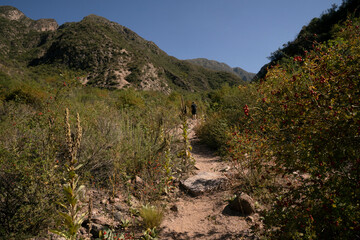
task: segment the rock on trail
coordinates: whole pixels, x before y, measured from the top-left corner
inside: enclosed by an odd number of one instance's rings
[[[198,120],[189,120],[189,139],[192,146],[192,157],[197,161],[195,165],[197,169],[196,174],[181,182],[181,184],[184,190],[176,201],[172,205],[161,226],[160,239],[174,239],[178,240],[187,239],[239,239],[243,238],[248,239],[255,239],[250,230],[252,223],[251,221],[246,221],[246,217],[239,212],[231,209],[225,200],[230,197],[230,192],[225,189],[227,181],[225,174],[230,168],[220,161],[220,157],[218,156],[206,146],[200,143],[193,130],[196,124],[198,124]]]
[[[222,174],[207,172],[201,172],[191,177],[190,177],[181,183],[184,189],[186,190],[194,196],[197,196],[202,194],[205,193],[220,189],[224,184],[226,182],[227,178],[221,175]]]

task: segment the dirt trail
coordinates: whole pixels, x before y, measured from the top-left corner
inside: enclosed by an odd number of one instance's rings
[[[191,239],[250,239],[250,226],[244,217],[240,216],[232,211],[227,206],[227,202],[223,201],[231,194],[227,191],[217,191],[195,197],[189,196],[182,192],[180,196],[172,205],[172,209],[167,214],[162,224],[162,230],[160,235],[160,239],[174,239],[178,240]],[[192,155],[196,161],[197,172],[218,172],[226,166],[220,162],[220,157],[216,156],[214,152],[200,143],[193,130],[198,121],[189,120],[189,139],[193,148]]]

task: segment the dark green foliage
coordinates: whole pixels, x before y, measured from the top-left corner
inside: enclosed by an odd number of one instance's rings
[[[42,103],[41,99],[39,99],[38,95],[30,92],[27,92],[21,89],[17,89],[13,91],[6,95],[5,100],[6,101],[13,101],[18,103],[22,103],[34,105],[39,105]]]
[[[198,58],[196,59],[189,59],[185,61],[187,61],[201,66],[212,70],[219,71],[223,71],[232,73],[237,75],[245,81],[251,81],[251,80],[255,75],[254,73],[250,73],[240,68],[241,67],[232,68],[226,64],[225,63],[221,63],[213,60],[209,60],[204,58]]]
[[[54,220],[55,208],[53,204],[59,197],[58,185],[61,178],[56,171],[57,167],[55,150],[57,143],[51,139],[56,135],[57,130],[54,126],[48,127],[49,121],[42,112],[33,113],[33,109],[21,104],[5,103],[0,106],[1,121],[0,128],[1,135],[0,154],[0,238],[5,239],[10,239],[12,238],[21,239],[36,235],[45,229]]]
[[[226,150],[227,146],[228,137],[225,132],[228,131],[241,123],[241,118],[243,115],[243,108],[245,104],[249,104],[255,100],[254,95],[254,85],[246,85],[238,87],[231,87],[225,84],[223,87],[217,90],[210,91],[207,96],[209,104],[209,112],[205,123],[201,125],[197,132],[201,140],[211,147],[218,150],[221,154]]]
[[[202,141],[210,147],[214,149],[224,150],[224,146],[226,146],[227,138],[226,133],[225,135],[224,129],[229,129],[229,124],[226,118],[226,116],[212,115],[211,115],[207,121],[197,132]]]

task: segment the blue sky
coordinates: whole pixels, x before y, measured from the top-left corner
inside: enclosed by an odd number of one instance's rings
[[[341,5],[342,0],[100,0],[0,0],[0,5],[10,5],[16,7],[26,15],[35,20],[42,18],[53,18],[59,23],[79,21],[84,17],[90,14],[95,14],[106,18],[129,28],[144,38],[154,42],[167,53],[180,59],[200,58],[206,58],[223,62],[233,67],[241,67],[247,71],[256,73],[268,61],[267,57],[285,43],[294,39],[304,25],[308,24],[312,18],[318,17],[334,4]]]

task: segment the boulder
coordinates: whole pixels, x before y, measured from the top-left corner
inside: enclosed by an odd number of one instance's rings
[[[233,210],[237,211],[247,216],[252,214],[255,213],[255,202],[250,196],[245,193],[240,193],[234,200],[230,202],[229,207]]]
[[[226,181],[228,179],[227,178],[221,175],[216,173],[205,172],[201,172],[189,178],[184,181],[181,182],[181,184],[185,190],[189,191],[189,193],[195,196],[197,196],[207,192],[210,192],[218,189],[222,187]]]

